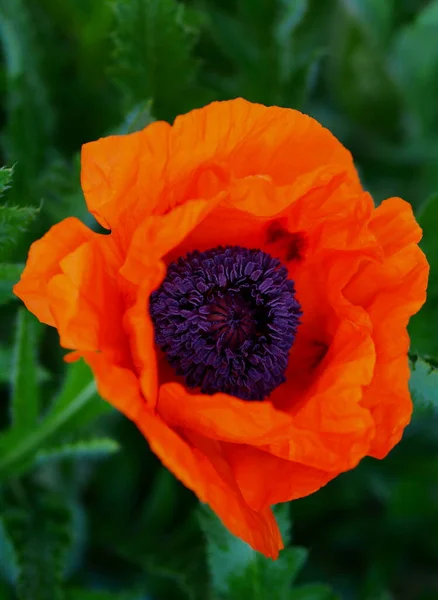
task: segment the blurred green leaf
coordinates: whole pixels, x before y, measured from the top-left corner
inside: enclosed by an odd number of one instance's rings
[[[145,526],[138,531],[127,532],[126,539],[119,540],[117,547],[117,555],[134,564],[139,565],[149,578],[170,584],[189,600],[210,600],[209,585],[204,546],[197,524],[190,513],[189,517],[176,528],[172,527],[169,533],[165,534],[162,529],[160,534],[157,529],[152,529],[149,537],[149,529]],[[153,587],[151,587],[151,595],[153,595]]]
[[[16,206],[0,205],[0,259],[2,259],[5,249],[15,243],[19,235],[27,229],[32,221],[37,217],[40,209],[33,207],[20,207]]]
[[[24,308],[20,308],[18,312],[15,345],[12,365],[11,386],[11,408],[12,426],[24,436],[29,432],[34,430],[38,420],[40,411],[39,390],[37,378],[37,371],[38,367],[36,353],[35,318]]]
[[[13,293],[12,289],[15,284],[19,279],[25,265],[23,264],[0,263],[0,305],[6,303],[15,297]]]
[[[438,4],[436,0],[419,12],[414,22],[401,29],[397,34],[394,40],[391,56],[392,71],[410,113],[407,123],[412,136],[428,138],[430,133],[438,124],[438,114],[434,99],[438,93],[438,46],[436,42],[438,34],[438,20],[435,16],[438,12]]]
[[[152,100],[148,100],[134,106],[129,112],[121,125],[115,129],[114,134],[117,135],[124,135],[142,130],[148,125],[155,120],[152,114]]]
[[[89,440],[77,441],[57,446],[45,448],[39,451],[36,456],[36,463],[40,465],[60,460],[69,459],[98,459],[112,454],[118,451],[120,447],[116,441],[109,438],[97,438]]]
[[[0,198],[5,192],[5,191],[9,189],[11,185],[13,173],[13,168],[8,168],[4,166],[0,168]]]
[[[193,56],[193,47],[196,40],[196,32],[186,17],[185,7],[175,0],[113,0],[115,17],[113,69],[114,77],[124,90],[126,98],[126,106],[130,109],[149,98],[152,99],[155,115],[159,118],[172,119],[181,110],[184,99],[193,87],[197,64]]]
[[[431,363],[424,359],[416,357],[411,363],[411,375],[409,384],[415,408],[415,412],[422,412],[429,411],[438,412],[438,366],[435,362]]]
[[[409,331],[411,338],[411,345],[413,350],[422,356],[427,355],[438,358],[438,336],[432,334],[430,329],[431,323],[438,323],[438,237],[436,233],[438,229],[438,193],[431,196],[423,205],[420,209],[417,215],[417,219],[423,230],[423,238],[420,244],[428,259],[430,266],[430,274],[427,295],[427,301],[418,314],[414,315],[411,319],[409,326]]]
[[[2,518],[0,518],[0,576],[4,578],[9,584],[15,584],[19,572],[16,553],[13,543],[7,531]]]
[[[100,416],[114,411],[113,407],[99,396],[97,392],[93,373],[86,363],[82,359],[68,365],[66,374],[61,390],[55,397],[47,416],[48,419],[59,423],[59,428],[64,426],[64,419],[66,419],[65,425],[73,430],[77,427],[84,427],[91,422]]]
[[[283,550],[276,562],[259,555],[249,564],[243,572],[239,573],[237,571],[231,574],[228,581],[228,590],[227,599],[232,600],[240,600],[243,596],[257,600],[284,600],[288,593],[292,583],[305,563],[307,556],[307,552],[304,548],[294,547]]]
[[[433,0],[428,2],[421,12],[420,11],[418,15],[416,21],[418,25],[423,26],[434,26],[434,27],[438,25],[438,0]]]
[[[148,600],[148,598],[141,594],[141,595],[137,592],[113,592],[101,590],[90,590],[79,588],[66,590],[66,600]]]
[[[138,523],[152,534],[155,530],[158,536],[160,531],[164,530],[177,509],[178,483],[175,478],[167,469],[163,468],[158,471],[152,483],[151,492],[148,496]]]
[[[22,472],[30,467],[35,458],[37,451],[62,432],[63,428],[68,426],[73,430],[77,427],[83,427],[99,416],[110,410],[109,406],[97,396],[95,384],[88,367],[78,362],[71,366],[63,388],[46,415],[31,432],[23,436],[20,429],[13,428],[0,435],[0,479],[7,477],[16,472]]]
[[[2,146],[7,162],[12,163],[18,162],[15,176],[14,197],[18,202],[29,201],[28,194],[32,194],[35,181],[45,161],[49,149],[53,125],[53,110],[50,104],[46,85],[41,66],[41,47],[35,35],[35,29],[25,0],[0,0],[0,42],[5,60],[5,71],[7,87],[4,97],[7,120],[3,133]]]
[[[11,509],[6,513],[5,520],[7,529],[16,549],[18,567],[17,594],[19,600],[62,600],[64,596],[61,585],[62,580],[71,540],[71,515],[69,509],[54,495],[44,492],[32,493],[32,500],[23,507]]]
[[[370,130],[380,137],[385,136],[390,139],[396,139],[400,128],[399,118],[400,114],[399,97],[390,72],[385,45],[389,36],[389,24],[391,20],[391,1],[382,3],[375,0],[341,0],[333,16],[331,45],[328,52],[330,81],[332,92],[345,113],[357,124]]]
[[[309,6],[309,0],[279,0],[279,15],[274,26],[274,30],[273,35],[277,45],[280,76],[283,81],[288,79],[294,67],[294,55],[293,36],[296,29],[302,21]]]
[[[13,360],[13,353],[10,348],[5,345],[0,345],[0,384],[9,384],[11,375]],[[40,384],[49,380],[51,375],[46,369],[39,365],[37,371],[37,375],[38,383]]]
[[[340,2],[350,18],[357,22],[362,30],[374,43],[386,45],[389,39],[392,30],[395,8],[394,0],[389,0],[382,2],[379,0],[340,0]]]
[[[247,597],[256,600],[284,600],[295,578],[306,560],[307,552],[304,548],[296,547],[287,548],[280,553],[280,557],[275,561],[267,558],[255,551],[243,541],[235,537],[225,528],[217,517],[208,508],[203,508],[199,515],[200,523],[206,537],[208,562],[214,590],[222,597],[232,600],[236,600]],[[282,527],[286,534],[289,527],[287,511],[281,510]]]
[[[208,564],[213,588],[217,593],[222,594],[228,591],[229,579],[235,572],[240,573],[244,572],[248,566],[256,558],[256,552],[247,544],[241,540],[233,536],[222,524],[218,518],[209,508],[202,506],[199,512],[199,520],[206,539]]]
[[[70,160],[64,160],[59,157],[52,160],[41,174],[39,178],[39,184],[41,188],[44,205],[44,217],[50,219],[50,223],[61,221],[66,215],[76,217],[92,228],[95,223],[93,217],[88,213],[80,183],[80,157],[78,153]]]
[[[333,591],[329,586],[318,584],[305,584],[307,585],[300,586],[292,590],[287,598],[289,600],[341,600]]]

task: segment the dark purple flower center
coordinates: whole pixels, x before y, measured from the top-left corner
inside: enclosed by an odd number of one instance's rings
[[[235,246],[214,248],[204,252],[194,251],[170,264],[165,278],[160,287],[151,294],[150,312],[155,328],[156,342],[178,374],[184,376],[188,387],[199,388],[206,394],[223,392],[248,400],[263,400],[279,385],[284,382],[290,349],[294,341],[302,310],[295,296],[294,282],[289,279],[287,270],[279,261],[263,251]]]

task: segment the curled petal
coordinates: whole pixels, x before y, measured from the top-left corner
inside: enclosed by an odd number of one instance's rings
[[[60,272],[51,279],[47,287],[47,297],[59,332],[61,343],[64,347],[84,351],[107,351],[116,363],[125,364],[131,361],[126,337],[122,325],[124,306],[123,299],[117,281],[117,270],[121,262],[110,236],[95,236],[93,240],[82,245],[60,261]]]
[[[392,198],[383,202],[376,210],[371,223],[371,227],[384,252],[384,260],[379,263],[370,263],[363,266],[347,287],[346,294],[351,301],[365,307],[373,323],[373,339],[376,349],[376,364],[373,379],[365,390],[362,405],[369,410],[376,425],[376,432],[369,454],[382,459],[400,439],[405,426],[409,423],[412,411],[412,404],[408,387],[409,375],[408,356],[409,340],[406,328],[410,317],[418,311],[425,301],[429,268],[426,258],[417,245],[421,235],[421,230],[415,221],[410,204],[396,198]]]
[[[337,471],[326,471],[277,457],[260,449],[245,445],[225,444],[225,453],[237,482],[246,501],[253,509],[259,511],[276,504],[304,497],[316,491],[337,475]]]
[[[161,386],[159,394],[158,411],[164,420],[170,423],[175,427],[187,429],[217,440],[240,443],[249,443],[257,445],[267,444],[272,441],[285,440],[293,436],[294,430],[290,416],[283,412],[276,410],[270,402],[248,402],[226,394],[218,393],[211,396],[189,393],[180,383],[167,383]]]
[[[118,230],[124,227],[134,229],[138,222],[138,217],[150,214],[157,203],[163,189],[164,181],[163,175],[167,160],[168,141],[171,127],[166,123],[159,122],[151,124],[142,131],[126,135],[109,136],[86,144],[82,147],[81,164],[81,182],[88,209],[104,228]]]
[[[188,236],[197,225],[203,221],[219,202],[221,196],[217,196],[214,200],[197,200],[189,201],[163,216],[153,216],[146,218],[133,235],[127,253],[125,262],[120,272],[123,277],[138,286],[150,270],[155,268],[158,261]],[[148,245],[148,253],[144,251],[146,240]]]
[[[232,532],[243,539],[255,549],[272,558],[277,558],[279,550],[283,547],[279,530],[271,510],[267,507],[259,511],[253,510],[245,501],[233,475],[220,444],[197,435],[180,435],[148,408],[142,397],[136,376],[132,371],[112,366],[103,354],[84,354],[84,358],[94,371],[99,391],[101,395],[134,421],[149,443],[152,449],[168,469],[190,489],[194,491],[202,501],[208,503]]]
[[[52,326],[56,326],[47,295],[47,285],[53,277],[61,272],[60,261],[70,254],[80,246],[90,240],[94,234],[76,218],[70,217],[52,227],[43,237],[32,244],[25,268],[18,283],[14,287],[14,293],[21,298],[29,310],[35,314],[40,321]]]

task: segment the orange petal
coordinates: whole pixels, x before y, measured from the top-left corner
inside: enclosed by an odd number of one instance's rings
[[[95,234],[84,225],[76,218],[70,217],[52,227],[43,237],[32,244],[25,268],[18,283],[14,287],[14,293],[24,302],[26,306],[40,321],[55,327],[55,321],[49,304],[47,287],[50,280],[57,274],[61,272],[60,261],[83,244],[92,238]]]
[[[283,545],[277,523],[270,508],[266,507],[255,512],[244,499],[225,456],[220,443],[189,433],[187,443],[155,416],[154,423],[142,421],[138,424],[153,449],[163,462],[188,488],[193,490],[201,500],[209,504],[225,525],[233,534],[247,542],[252,548],[271,558],[276,559]],[[156,422],[160,423],[160,428],[156,427]]]
[[[166,122],[155,122],[142,131],[126,135],[109,136],[87,144],[82,147],[81,164],[81,182],[88,209],[104,228],[115,229],[120,225],[119,221],[123,215],[124,225],[131,224],[131,228],[135,228],[139,218],[151,213],[163,189],[164,179],[163,175],[168,157],[168,139],[170,127]]]
[[[244,500],[219,443],[197,436],[189,436],[186,441],[149,409],[141,396],[137,378],[133,372],[110,364],[103,354],[91,353],[84,353],[84,358],[95,374],[100,394],[135,422],[148,441],[151,448],[162,461],[164,465],[203,501],[208,503],[234,535],[243,539],[255,549],[272,558],[276,558],[282,546],[281,537],[271,510],[267,507],[258,512],[250,508]]]
[[[165,269],[164,264],[160,261],[155,267],[155,269],[151,268],[142,286],[138,288],[135,302],[127,311],[124,318],[124,329],[129,337],[131,353],[135,367],[139,377],[142,394],[150,407],[155,407],[157,400],[157,363],[155,343],[154,339],[155,333],[149,313],[149,300],[151,292],[163,278]]]
[[[91,241],[83,244],[60,261],[59,265],[61,272],[52,277],[47,287],[48,300],[60,338],[62,346],[83,351],[104,350],[109,353],[113,361],[122,364],[131,364],[127,339],[122,326],[124,304],[117,280],[117,271],[121,261],[111,236],[95,236]]]
[[[376,364],[373,381],[365,390],[362,405],[370,411],[376,425],[376,433],[369,454],[382,459],[400,439],[405,427],[410,421],[412,406],[408,385],[409,375],[408,358],[409,340],[406,328],[410,317],[418,311],[425,301],[429,268],[426,258],[417,245],[421,235],[421,230],[415,220],[410,205],[400,199],[393,198],[383,202],[375,211],[371,227],[382,247],[386,258],[380,263],[365,264],[347,287],[346,294],[350,300],[365,307],[373,323],[373,338],[376,349]]]
[[[201,199],[190,201],[180,206],[163,216],[152,216],[145,219],[134,232],[127,254],[125,262],[120,272],[123,277],[134,284],[140,284],[159,260],[182,241],[213,209],[222,197],[219,195],[214,199],[205,200]]]
[[[244,445],[224,444],[226,456],[245,500],[255,510],[262,510],[275,504],[292,500],[306,496],[318,490],[339,473],[335,472],[328,472],[277,457],[259,449]]]
[[[273,220],[282,218],[289,232],[306,231],[306,240],[312,250],[360,249],[369,255],[374,255],[380,250],[373,235],[369,232],[368,223],[375,206],[369,194],[355,192],[355,187],[348,184],[348,173],[337,165],[327,165],[297,178],[294,184],[280,187],[274,185],[272,179],[266,176],[254,176],[232,180],[227,190],[228,194],[169,255],[169,260],[173,260],[193,249],[203,250],[220,245],[239,245],[249,247],[257,247],[280,258],[284,262],[289,262],[276,247],[271,247],[267,233],[268,224]]]
[[[238,209],[260,217],[266,218],[276,216],[282,213],[300,199],[309,195],[319,193],[325,200],[329,199],[338,188],[348,180],[348,173],[343,166],[330,164],[321,166],[309,172],[297,176],[292,184],[279,186],[272,177],[264,174],[260,175],[254,175],[232,180],[229,187],[230,197],[229,202]],[[312,207],[309,207],[309,213],[314,220],[322,217],[321,212],[321,200],[317,204],[316,211],[312,211]],[[306,204],[310,203],[310,198],[306,197]],[[335,211],[331,211],[333,215],[339,217]],[[352,189],[357,196],[355,185]]]
[[[287,374],[288,381],[272,393],[272,403],[291,414],[294,426],[299,433],[286,442],[270,443],[263,449],[280,457],[318,469],[339,472],[352,468],[367,454],[374,431],[374,423],[369,413],[361,404],[363,386],[371,382],[375,361],[375,352],[372,337],[372,324],[365,310],[350,303],[344,296],[342,290],[357,268],[361,253],[328,253],[323,261],[303,265],[295,279],[297,294],[303,308],[303,322],[297,334],[296,350],[300,352],[300,335],[304,335],[307,343],[311,340],[326,342],[328,348],[319,365],[313,367],[305,387],[301,387],[294,393],[295,379],[302,376],[294,371],[294,346],[290,359],[290,370]]]
[[[96,379],[97,388],[100,395],[106,400],[130,419],[136,423],[143,413],[146,403],[139,390],[138,380],[135,373],[130,369],[121,367],[114,365],[110,357],[104,352],[80,352],[67,359],[70,362],[82,357],[92,370]]]
[[[264,106],[238,99],[225,102],[216,102],[177,118],[173,126],[160,122],[153,123],[140,132],[124,136],[111,136],[83,146],[81,181],[89,210],[105,228],[134,231],[138,223],[151,214],[164,214],[177,205],[198,197],[208,197],[225,188],[230,172],[236,180],[254,176],[268,177],[277,186],[292,185],[300,176],[310,173],[323,165],[332,165],[346,173],[350,184],[359,192],[361,188],[350,154],[332,134],[313,119],[295,110]],[[124,231],[125,241],[130,240]],[[197,189],[200,196],[193,195]]]
[[[290,416],[275,409],[269,401],[257,402],[248,402],[223,393],[219,393],[212,395],[189,393],[180,383],[167,383],[160,386],[158,405],[158,411],[161,417],[175,427],[191,430],[207,437],[230,442],[247,443],[258,445],[266,444],[273,441],[284,440],[293,437],[294,429]]]
[[[172,151],[171,172],[186,172],[205,161],[214,160],[223,164],[229,164],[235,177],[240,178],[255,175],[267,175],[279,186],[293,183],[298,176],[312,171],[325,164],[338,165],[348,172],[350,180],[360,187],[350,154],[332,134],[313,119],[295,110],[276,107],[267,107],[238,98],[227,102],[215,102],[177,118],[172,129]]]

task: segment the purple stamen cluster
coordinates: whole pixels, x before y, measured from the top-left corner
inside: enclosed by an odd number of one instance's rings
[[[202,252],[194,251],[170,264],[165,278],[159,288],[150,295],[150,313],[155,329],[156,342],[178,374],[184,376],[188,387],[199,388],[205,394],[222,392],[247,400],[263,400],[279,385],[284,382],[290,349],[294,341],[302,310],[295,296],[294,282],[289,279],[287,270],[279,260],[260,250],[234,247],[219,247]]]

